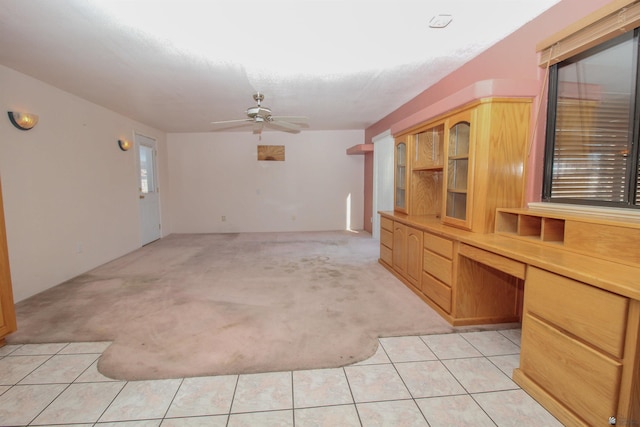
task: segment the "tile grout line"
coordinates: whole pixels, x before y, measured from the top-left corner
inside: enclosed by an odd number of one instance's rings
[[[236,380],[230,404],[227,413],[227,418],[225,426],[228,427],[229,425],[230,419],[235,398],[239,382],[240,376],[242,374],[238,374],[237,376],[236,374]]]
[[[498,426],[498,424],[482,405],[480,404],[472,393],[468,393],[469,396],[475,403],[496,426]],[[490,363],[497,368],[504,374],[489,358],[489,357],[485,356],[483,352],[475,346],[460,333],[461,338],[463,339],[477,351]],[[481,392],[483,393],[494,393],[499,391],[497,389],[492,391]],[[499,335],[504,336],[503,333]],[[511,378],[508,379],[512,381]],[[511,340],[508,341],[512,342]],[[520,348],[520,346],[517,347]],[[500,390],[503,391],[505,390]],[[481,393],[476,393],[479,394]]]
[[[417,402],[415,397],[407,385],[405,380],[397,369],[396,364],[392,359],[387,352],[387,357],[388,357],[396,373],[402,382],[410,396],[412,401],[427,424],[430,425],[426,417],[420,408]],[[437,357],[433,352],[419,336],[418,337],[419,339],[432,354]],[[421,363],[418,361],[408,361],[406,362],[396,362],[399,363]],[[380,346],[381,345],[386,354],[386,350],[383,345],[381,342]]]
[[[357,406],[351,385],[345,367],[342,367],[343,374],[344,374],[351,397],[353,403],[352,403],[357,415],[360,426],[362,427],[363,425]],[[378,339],[378,345],[381,346],[381,344]]]
[[[176,390],[164,413],[164,414],[161,419],[161,424],[167,417],[168,413],[171,408],[171,407],[183,384],[184,384],[185,378],[183,377],[184,378],[180,378],[180,383],[176,389]]]
[[[70,383],[57,383],[57,384],[66,384],[66,386],[40,411],[26,424],[31,426],[33,422],[47,409],[71,386],[72,382]],[[49,355],[50,357],[36,368],[19,381],[22,381],[28,376],[35,372],[38,369],[43,366],[55,356],[60,354],[60,350],[61,351],[69,345],[69,343],[67,343],[59,350],[55,354]],[[29,384],[31,386],[35,386],[48,385],[50,384]],[[56,384],[56,383],[51,383],[52,384]]]

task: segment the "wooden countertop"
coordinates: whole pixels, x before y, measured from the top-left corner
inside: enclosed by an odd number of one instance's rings
[[[474,233],[442,224],[440,218],[433,216],[413,216],[392,212],[379,212],[382,216],[435,234],[457,240],[461,242],[526,264],[544,269],[636,300],[640,300],[640,265],[634,266],[577,253],[562,247],[555,247],[528,241],[524,239],[491,233],[487,234]]]

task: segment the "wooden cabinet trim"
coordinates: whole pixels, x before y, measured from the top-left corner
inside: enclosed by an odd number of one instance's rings
[[[4,337],[17,329],[12,287],[7,240],[6,236],[5,223],[1,185],[0,182],[0,323],[0,347],[5,344]]]

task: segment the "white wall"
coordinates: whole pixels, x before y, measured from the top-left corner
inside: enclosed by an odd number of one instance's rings
[[[140,246],[137,163],[135,149],[124,153],[117,147],[117,140],[123,138],[133,139],[133,132],[137,131],[158,140],[160,189],[168,180],[165,134],[0,65],[0,169],[14,298],[16,302],[125,254]],[[41,120],[34,129],[25,132],[15,129],[8,120],[6,111],[25,111],[38,114]],[[161,202],[164,235],[170,233],[168,204]]]
[[[380,228],[380,216],[379,211],[393,211],[394,207],[394,160],[395,150],[394,139],[389,130],[371,138],[374,145],[373,184],[372,223],[372,237],[379,240]]]
[[[261,140],[248,130],[243,132],[167,134],[169,166],[171,173],[171,228],[175,233],[209,232],[297,231],[344,230],[347,226],[347,201],[350,194],[350,212],[351,230],[362,230],[364,185],[362,177],[364,173],[364,156],[346,154],[346,149],[363,141],[364,131],[303,131],[297,135],[270,131],[263,132]],[[257,145],[285,145],[285,162],[257,161]],[[227,221],[220,220],[223,215]]]

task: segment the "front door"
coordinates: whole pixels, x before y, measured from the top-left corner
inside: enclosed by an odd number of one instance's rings
[[[156,159],[156,140],[136,133],[135,137],[138,150],[139,172],[139,198],[141,241],[142,246],[159,239],[161,236],[159,194],[159,188],[157,184]]]

